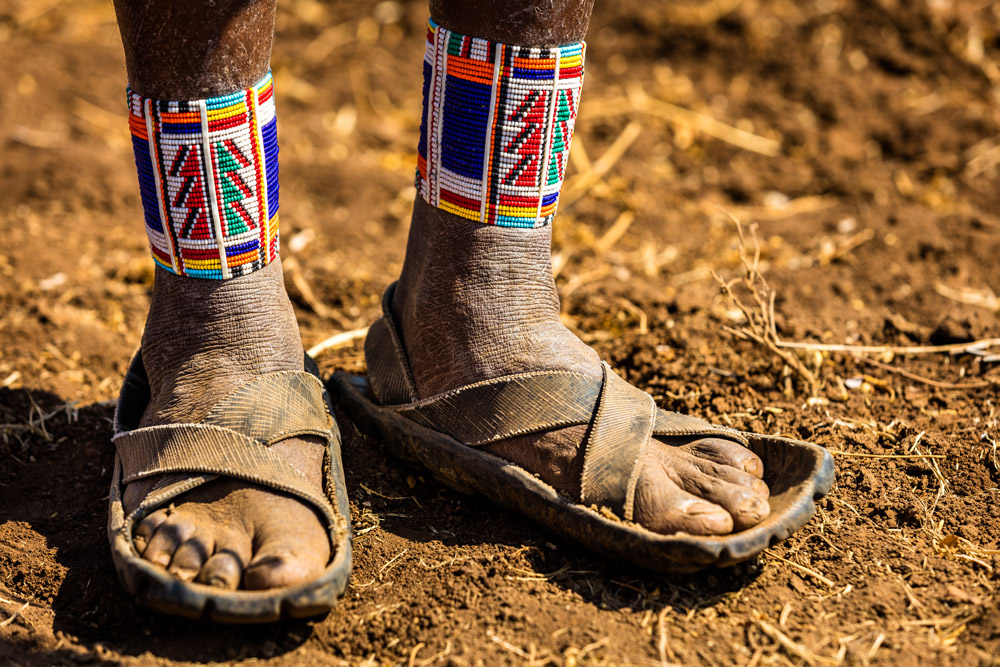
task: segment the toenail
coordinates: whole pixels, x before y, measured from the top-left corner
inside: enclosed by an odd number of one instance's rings
[[[228,588],[228,582],[222,577],[217,575],[213,575],[207,579],[206,584],[209,586],[223,588]]]
[[[690,515],[696,515],[713,514],[717,512],[719,508],[715,505],[704,501],[693,500],[688,502],[685,506],[681,508],[684,513]]]
[[[749,518],[758,519],[766,514],[768,506],[766,502],[758,498],[748,498],[739,504],[736,511],[740,515]]]
[[[168,571],[180,581],[188,582],[194,579],[198,571],[185,568],[174,568]]]

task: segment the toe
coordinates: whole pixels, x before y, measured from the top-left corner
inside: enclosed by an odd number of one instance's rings
[[[231,590],[235,590],[239,585],[242,577],[244,560],[237,551],[229,548],[224,548],[212,555],[205,563],[197,577],[198,582],[211,586]]]
[[[751,474],[735,468],[727,464],[722,464],[698,457],[691,457],[690,463],[703,473],[728,483],[748,488],[756,495],[766,499],[769,495],[769,488],[764,481]]]
[[[165,568],[168,567],[175,552],[180,545],[194,534],[195,526],[187,520],[167,518],[156,530],[148,542],[142,554],[144,558]]]
[[[307,582],[319,576],[329,561],[331,547],[324,525],[318,514],[307,505],[290,496],[272,496],[267,506],[267,511],[260,514],[254,533],[254,548],[253,555],[244,571],[243,586],[248,589],[262,589],[291,586]]]
[[[302,543],[264,544],[256,554],[244,572],[244,587],[253,590],[292,586],[312,580],[319,576],[328,560],[327,556],[318,559],[317,554],[302,550]]]
[[[748,473],[759,479],[763,477],[764,467],[762,461],[758,456],[745,447],[735,442],[718,438],[704,438],[682,445],[680,449],[700,458],[724,465],[732,466],[738,470]]]
[[[732,516],[733,530],[743,530],[757,524],[769,514],[770,510],[766,485],[748,474],[709,462],[693,462],[675,461],[674,466],[681,488],[698,497],[711,502],[725,509]],[[752,481],[738,479],[741,475],[751,477]]]
[[[168,571],[181,581],[188,582],[193,580],[200,572],[206,560],[211,556],[214,544],[212,538],[207,535],[197,533],[179,545],[173,555]]]
[[[144,552],[150,540],[157,530],[166,520],[168,515],[166,509],[161,509],[152,513],[143,519],[137,527],[133,535],[133,540],[137,549],[140,554]]]
[[[733,518],[723,507],[707,501],[683,490],[672,480],[663,469],[656,466],[646,466],[637,483],[633,515],[636,521],[648,529],[663,534],[669,534],[681,531],[698,535],[723,534],[731,532],[733,528]]]

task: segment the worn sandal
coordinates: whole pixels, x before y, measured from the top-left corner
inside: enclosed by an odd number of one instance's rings
[[[381,437],[390,453],[409,463],[427,468],[441,482],[462,493],[479,493],[504,506],[519,510],[546,528],[606,556],[658,571],[680,572],[727,565],[749,559],[804,525],[815,512],[814,501],[827,493],[835,477],[832,456],[822,447],[791,439],[742,432],[657,408],[651,396],[620,379],[605,362],[601,379],[565,371],[525,373],[487,380],[420,400],[401,340],[389,310],[394,284],[383,295],[383,317],[372,325],[365,345],[369,379],[337,373],[330,382],[342,405],[362,430]],[[771,514],[748,530],[723,536],[667,535],[655,533],[630,520],[641,454],[653,437],[724,437],[746,446],[763,460]],[[568,500],[532,473],[477,448],[512,436],[579,424],[589,424],[582,474],[580,503]]]
[[[172,615],[231,623],[271,622],[283,617],[305,617],[327,612],[346,589],[351,566],[349,509],[340,450],[340,434],[329,408],[329,400],[312,359],[306,356],[306,371],[277,372],[252,380],[216,404],[202,423],[138,427],[151,395],[140,352],[130,364],[116,409],[113,441],[116,451],[110,497],[108,534],[115,566],[124,587],[144,605]],[[327,528],[331,546],[331,562],[316,580],[295,586],[257,591],[227,591],[201,584],[181,582],[162,568],[140,557],[133,540],[133,530],[144,517],[186,492],[221,476],[245,480],[295,496],[314,508]],[[293,467],[267,448],[279,440],[302,435],[319,436],[327,441],[324,465],[324,494],[318,494]],[[164,475],[137,509],[126,516],[121,500],[126,484],[154,475]]]

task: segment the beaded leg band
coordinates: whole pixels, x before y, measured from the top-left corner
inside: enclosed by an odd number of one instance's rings
[[[423,109],[416,181],[418,192],[430,205],[465,218],[499,226],[532,228],[547,225],[553,219],[564,175],[583,79],[584,43],[548,48],[518,47],[457,34],[430,21],[424,63]]]
[[[278,152],[272,78],[270,73],[249,89],[206,100],[184,101],[148,100],[128,89],[129,120],[147,232],[154,261],[161,267],[178,275],[220,279],[240,276],[265,266],[278,255]]]

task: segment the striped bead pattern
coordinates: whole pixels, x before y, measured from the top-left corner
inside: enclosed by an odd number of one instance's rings
[[[457,34],[429,21],[424,64],[423,110],[415,187],[428,204],[464,218],[498,226],[534,228],[549,224],[554,217],[566,166],[582,86],[585,43],[549,48],[524,48]]]
[[[147,99],[128,89],[129,121],[147,232],[155,264],[176,274],[201,278],[222,279],[245,275],[273,261],[278,251],[278,147],[272,76],[270,72],[250,89],[206,100],[166,101]]]

